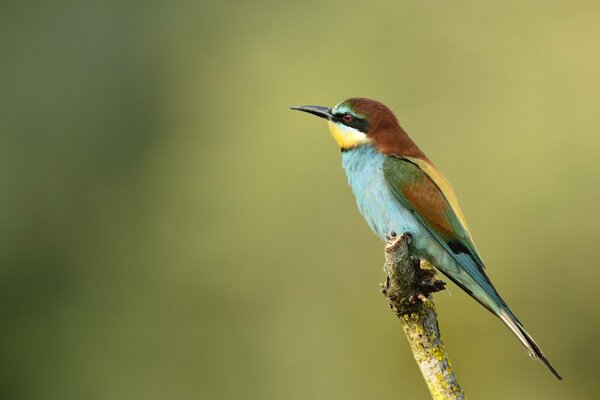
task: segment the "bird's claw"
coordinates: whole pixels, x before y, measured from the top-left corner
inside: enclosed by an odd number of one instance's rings
[[[384,235],[387,242],[391,242],[392,241],[397,240],[401,237],[405,238],[407,244],[411,243],[412,237],[412,236],[410,232],[404,232],[403,234],[399,235],[394,231],[390,231]]]
[[[406,232],[400,235],[393,231],[385,234],[385,237],[387,241],[385,248],[385,250],[389,252],[395,250],[399,246],[402,241],[407,245],[411,242],[412,238],[410,233]]]

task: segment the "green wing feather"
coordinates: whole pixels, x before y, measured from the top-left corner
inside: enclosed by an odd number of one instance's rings
[[[385,178],[397,200],[414,213],[423,225],[451,256],[468,271],[471,276],[477,280],[485,280],[489,285],[489,280],[484,272],[484,265],[478,254],[458,205],[452,206],[450,202],[456,198],[453,192],[445,194],[435,181],[433,177],[426,173],[415,161],[406,158],[388,157],[384,163],[383,170]],[[446,184],[445,191],[452,191],[451,187]],[[440,175],[438,181],[444,178]]]
[[[492,285],[484,270],[484,265],[476,250],[454,193],[445,179],[432,165],[423,160],[397,157],[387,157],[383,167],[383,174],[395,198],[412,212],[437,242],[454,258],[461,269],[442,265],[435,266],[481,304],[499,317],[518,338],[531,356],[541,360],[558,379],[562,379],[538,346]]]

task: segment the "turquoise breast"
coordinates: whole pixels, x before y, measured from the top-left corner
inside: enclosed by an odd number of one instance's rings
[[[423,227],[410,211],[404,208],[393,196],[383,175],[383,163],[386,157],[369,145],[362,145],[355,148],[342,152],[342,165],[345,171],[351,188],[356,199],[358,208],[370,227],[380,239],[385,240],[386,234],[393,232],[399,234],[406,232],[419,236]]]
[[[386,156],[378,152],[371,145],[362,145],[352,149],[342,152],[342,165],[347,175],[349,184],[354,194],[359,210],[375,234],[385,241],[386,235],[392,232],[399,234],[408,232],[413,236],[409,248],[411,255],[424,259],[437,266],[441,266],[444,273],[451,275],[461,282],[470,282],[471,278],[465,275],[464,269],[456,261],[433,237],[409,209],[405,208],[393,195],[383,175],[383,166]]]

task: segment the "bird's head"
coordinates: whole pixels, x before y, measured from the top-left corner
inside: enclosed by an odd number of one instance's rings
[[[388,107],[377,101],[364,98],[350,98],[338,104],[332,108],[320,106],[302,106],[292,107],[292,109],[309,113],[327,120],[331,133],[342,151],[349,150],[362,145],[373,145],[381,152],[385,154],[424,156],[400,126],[396,117]]]

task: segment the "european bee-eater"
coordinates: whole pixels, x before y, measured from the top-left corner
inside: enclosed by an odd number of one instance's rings
[[[502,320],[524,346],[531,357],[541,360],[558,379],[562,379],[517,318],[497,292],[485,272],[484,264],[477,251],[453,189],[441,173],[406,133],[391,110],[380,102],[363,98],[351,98],[331,108],[319,106],[298,106],[291,109],[307,112],[327,120],[331,132],[342,152],[342,164],[360,211],[372,230],[384,241],[392,233],[400,234],[407,232],[412,236],[408,251],[414,256],[428,261],[482,305]]]

